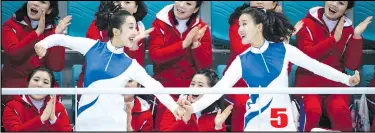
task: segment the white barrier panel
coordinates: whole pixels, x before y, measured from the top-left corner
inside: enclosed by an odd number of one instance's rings
[[[164,88],[160,89],[138,88],[77,88],[2,88],[2,95],[30,94],[375,94],[375,87],[321,87],[317,88],[309,87],[303,87],[283,88],[282,87],[278,88],[223,88],[219,90],[210,88]]]

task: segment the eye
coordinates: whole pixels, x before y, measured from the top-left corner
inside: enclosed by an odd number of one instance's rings
[[[242,26],[246,26],[248,24],[246,23],[242,23]]]
[[[198,85],[199,87],[203,87],[203,85]]]
[[[41,1],[41,3],[46,4],[46,1]]]
[[[340,1],[339,3],[340,5],[344,5],[344,2]]]
[[[38,79],[32,79],[36,82],[38,82],[40,80]]]
[[[50,83],[48,82],[44,82],[44,84],[48,85]]]
[[[187,2],[187,5],[191,6],[192,4],[189,2]]]

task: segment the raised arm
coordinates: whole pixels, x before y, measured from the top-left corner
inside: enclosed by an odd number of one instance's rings
[[[235,60],[232,63],[222,78],[212,89],[214,89],[218,91],[219,92],[220,90],[229,88],[234,86],[233,85],[242,77],[242,71],[241,62],[239,56],[237,56]],[[199,112],[206,108],[223,96],[223,94],[204,94],[203,97],[194,103],[192,104],[194,113]]]
[[[145,88],[150,89],[150,92],[153,89],[159,89],[164,88],[161,83],[157,81],[148,75],[144,68],[134,59],[133,60],[133,61],[130,67],[129,66],[131,72],[130,77],[131,78],[145,87]],[[163,105],[164,105],[172,112],[179,106],[169,94],[154,94],[160,101]]]
[[[89,49],[97,43],[97,42],[98,41],[87,38],[79,37],[74,37],[66,35],[60,34],[54,34],[47,37],[41,41],[36,44],[37,45],[42,45],[42,47],[46,49],[56,46],[61,46],[69,48],[75,51],[77,51],[84,55],[86,54]],[[36,47],[37,49],[37,46]]]
[[[288,44],[284,44],[287,52],[286,55],[292,63],[304,68],[318,75],[326,78],[333,81],[340,82],[349,86],[350,86],[349,82],[350,78],[351,77],[331,67],[312,58],[308,56],[295,47]]]

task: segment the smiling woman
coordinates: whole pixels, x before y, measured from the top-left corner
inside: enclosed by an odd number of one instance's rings
[[[136,20],[128,11],[116,9],[112,14],[108,15],[109,24],[108,27],[108,36],[111,40],[108,42],[103,42],[86,38],[78,37],[73,37],[65,35],[53,35],[44,39],[35,45],[35,50],[39,57],[45,56],[47,48],[48,49],[55,46],[64,46],[79,52],[85,56],[86,66],[84,81],[84,87],[88,89],[91,88],[100,88],[104,87],[111,88],[118,88],[125,87],[126,83],[131,79],[139,83],[149,89],[154,88],[158,89],[163,87],[160,83],[148,75],[142,66],[140,66],[136,60],[130,58],[127,54],[123,52],[123,47],[132,47],[147,36],[153,29],[138,32],[136,29]],[[125,106],[124,99],[121,94],[113,95],[82,95],[77,113],[77,131],[127,131],[127,116],[124,110]],[[155,95],[163,104],[167,105],[168,109],[173,110],[178,106],[169,95]]]

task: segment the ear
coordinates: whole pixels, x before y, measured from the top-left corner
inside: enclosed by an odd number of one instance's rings
[[[200,7],[199,7],[195,9],[194,12],[195,13],[199,11]]]
[[[262,32],[263,30],[263,24],[261,23],[260,22],[257,26],[257,30],[258,32]]]
[[[119,33],[121,33],[119,29],[115,28],[112,28],[114,29],[112,30],[114,35],[117,36],[121,34]]]

